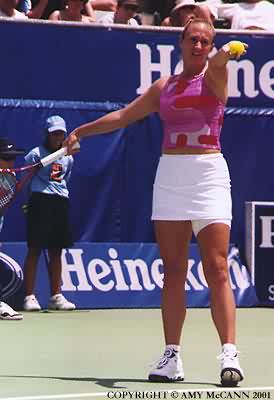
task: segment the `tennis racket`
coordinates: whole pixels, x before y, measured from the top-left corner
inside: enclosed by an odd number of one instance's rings
[[[38,170],[49,165],[67,154],[67,147],[62,147],[62,148],[41,159],[39,162],[21,167],[10,169],[0,169],[0,215],[3,215],[6,209],[7,209],[18,193],[32,177],[36,174]],[[20,173],[20,180],[17,180],[16,175],[18,173]],[[73,148],[75,149],[79,149],[79,145],[75,144]]]

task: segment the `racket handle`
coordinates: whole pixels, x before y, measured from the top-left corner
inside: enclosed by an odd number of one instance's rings
[[[43,167],[45,167],[54,162],[60,158],[66,155],[67,155],[67,147],[62,147],[62,148],[47,156],[41,159],[40,162]],[[79,143],[75,143],[72,148],[76,150],[76,149],[80,149],[80,147]]]

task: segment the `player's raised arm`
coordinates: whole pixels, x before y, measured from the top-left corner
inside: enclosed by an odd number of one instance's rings
[[[214,56],[209,59],[208,63],[208,67],[206,73],[206,80],[208,85],[218,98],[222,100],[225,104],[227,102],[228,94],[228,77],[227,64],[229,60],[234,59],[238,59],[246,53],[248,45],[239,41],[231,41],[224,45]]]

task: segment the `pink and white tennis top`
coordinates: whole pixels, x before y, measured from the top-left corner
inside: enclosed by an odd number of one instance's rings
[[[187,80],[178,75],[171,76],[163,89],[160,98],[160,117],[163,121],[164,129],[163,149],[179,148],[186,147],[197,148],[216,149],[220,150],[220,133],[223,121],[224,109],[225,105],[208,87],[205,82],[204,72],[190,80]]]

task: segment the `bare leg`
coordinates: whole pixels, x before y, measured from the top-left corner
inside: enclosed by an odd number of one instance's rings
[[[188,259],[188,246],[191,239],[192,231],[191,221],[155,221],[155,228],[156,238],[159,246],[160,254],[163,260],[164,266],[164,284],[162,292],[162,318],[166,344],[172,344],[179,345],[181,337],[182,328],[186,314],[185,293],[185,282],[187,274]]]
[[[222,347],[222,352],[220,356],[221,370],[220,377],[222,386],[237,386],[238,382],[242,381],[244,377],[243,371],[240,366],[235,345],[235,302],[229,279],[227,260],[228,247],[229,241],[230,229],[226,224],[219,223],[209,225],[200,231],[197,237],[201,251],[201,255],[205,276],[209,286],[211,294],[211,309],[213,320],[217,329]]]
[[[229,225],[217,223],[215,224],[211,224],[202,229],[197,236],[197,238],[200,248],[202,262],[205,276],[210,289],[211,303],[211,309],[212,317],[218,332],[221,343],[235,343],[235,302],[229,279],[227,260],[230,231]]]
[[[57,249],[50,248],[52,249],[48,249],[49,261],[48,270],[50,285],[51,290],[51,294],[52,296],[60,293],[61,281],[61,274],[62,270],[61,257],[62,249],[56,248]]]
[[[37,267],[38,261],[40,256],[41,250],[40,248],[29,248],[25,261],[24,266],[24,281],[26,294],[27,296],[33,294],[35,282]]]

